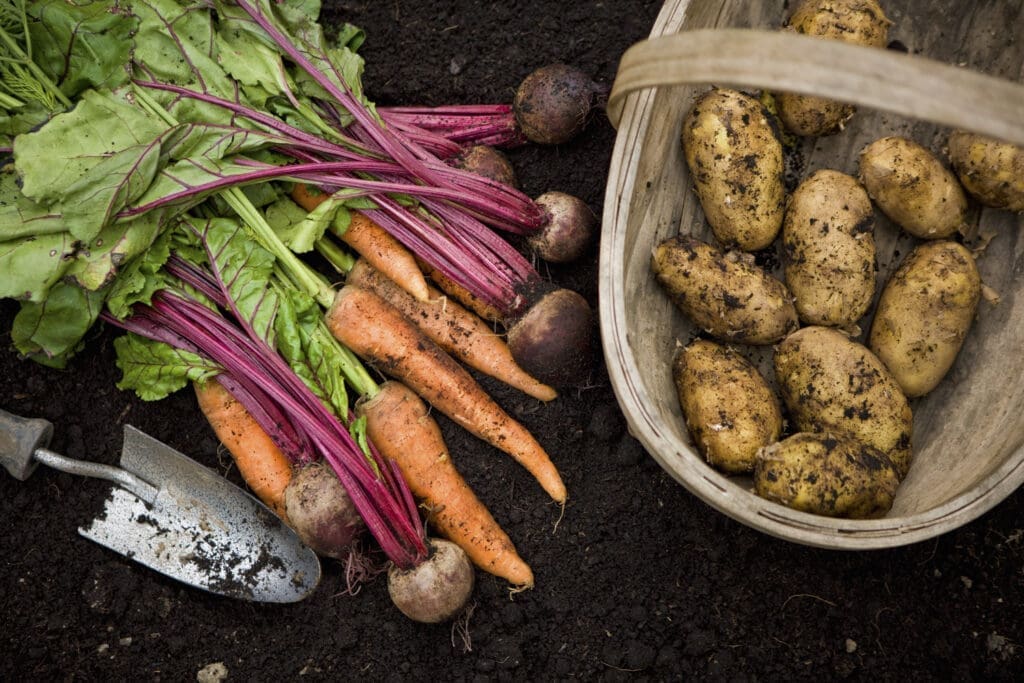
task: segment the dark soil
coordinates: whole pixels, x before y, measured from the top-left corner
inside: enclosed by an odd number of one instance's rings
[[[108,485],[41,469],[25,484],[0,474],[0,509],[5,520],[0,539],[0,678],[7,680],[193,680],[202,672],[226,671],[231,680],[472,680],[724,678],[781,680],[860,679],[1013,679],[1024,671],[1024,491],[1018,491],[975,523],[923,544],[888,551],[848,553],[812,549],[769,538],[710,509],[664,473],[628,433],[603,368],[598,366],[589,385],[545,406],[486,382],[500,403],[532,429],[561,469],[571,495],[564,516],[514,462],[440,420],[458,465],[536,571],[536,589],[512,596],[501,581],[480,573],[472,613],[456,625],[415,625],[391,607],[382,578],[349,597],[340,565],[326,561],[322,585],[309,600],[289,606],[256,605],[212,596],[168,580],[80,537],[76,530],[100,510]],[[327,17],[356,23],[368,31],[366,83],[370,96],[381,104],[509,101],[517,82],[536,66],[559,60],[574,64],[610,86],[621,51],[650,31],[660,3],[423,2],[339,2]],[[118,390],[111,331],[96,329],[87,348],[65,372],[52,371],[17,358],[6,336],[15,307],[3,302],[0,407],[17,413],[45,417],[57,425],[52,448],[76,457],[116,462],[123,424],[130,423],[237,480],[188,392],[151,405]],[[524,148],[511,154],[522,184],[531,196],[552,188],[579,194],[600,214],[614,131],[598,116],[576,142],[555,148]],[[543,271],[596,303],[596,249],[579,265]]]

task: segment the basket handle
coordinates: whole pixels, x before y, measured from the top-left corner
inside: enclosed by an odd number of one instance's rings
[[[657,37],[634,44],[623,54],[607,105],[607,115],[617,129],[628,94],[645,88],[702,83],[727,84],[815,95],[978,133],[1024,146],[1024,85],[922,57],[788,32],[747,29],[700,29]]]

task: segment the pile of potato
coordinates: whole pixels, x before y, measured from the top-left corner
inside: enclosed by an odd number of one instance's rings
[[[778,126],[801,137],[840,134],[854,107],[804,95],[773,93],[777,118],[757,98],[735,90],[714,87],[697,100],[682,124],[682,145],[694,188],[717,244],[681,234],[656,245],[651,259],[655,277],[678,307],[705,335],[680,348],[671,368],[686,424],[697,448],[712,466],[730,474],[752,474],[756,494],[799,510],[830,516],[866,518],[886,515],[913,459],[911,399],[932,391],[953,365],[976,314],[983,287],[972,252],[958,241],[967,228],[969,196],[986,206],[1024,212],[1024,149],[959,131],[949,138],[950,170],[927,148],[899,136],[874,141],[860,154],[858,178],[829,168],[811,173],[788,197],[784,185],[784,153]],[[883,48],[890,23],[876,0],[806,0],[798,4],[782,29]],[[858,322],[868,313],[876,294],[875,208],[919,241],[883,287],[864,343],[858,342]],[[774,388],[742,352],[741,345],[773,346]],[[781,236],[782,280],[757,264],[751,253],[773,246]]]

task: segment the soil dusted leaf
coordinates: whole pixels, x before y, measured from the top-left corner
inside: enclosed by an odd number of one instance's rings
[[[15,142],[15,161],[22,180],[22,191],[28,198],[51,208],[60,207],[72,234],[82,241],[92,240],[120,209],[139,197],[152,181],[157,171],[160,151],[159,138],[166,127],[121,99],[94,91],[87,91],[73,110],[56,116],[38,131],[19,136]]]
[[[0,243],[0,298],[12,298],[39,303],[45,299],[50,287],[60,279],[71,264],[68,256],[74,252],[74,239],[67,233],[57,233],[11,239]]]
[[[50,211],[45,207],[29,199],[22,194],[17,174],[13,164],[7,164],[0,172],[0,242],[25,237],[37,236],[67,232],[67,227],[59,214]]]
[[[97,290],[110,284],[119,273],[122,266],[129,264],[138,256],[146,252],[159,234],[161,227],[155,216],[146,215],[130,221],[117,222],[104,227],[97,236],[86,243],[79,243],[74,260],[66,271],[66,276],[79,286],[88,290]]]
[[[113,343],[117,354],[116,363],[123,376],[116,386],[122,390],[133,390],[143,401],[159,400],[185,387],[194,381],[201,382],[211,379],[222,372],[221,368],[196,354],[129,333],[115,339]]]
[[[59,368],[65,367],[70,356],[80,348],[84,332],[94,324],[102,309],[105,292],[87,291],[70,284],[59,282],[51,288],[45,301],[41,303],[25,303],[15,317],[11,333],[12,340],[19,352],[44,365]]]

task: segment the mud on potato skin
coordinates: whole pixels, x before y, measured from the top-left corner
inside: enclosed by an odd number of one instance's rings
[[[785,282],[794,296],[798,315],[807,324],[844,327],[852,325],[868,312],[875,291],[876,253],[874,238],[874,214],[870,199],[863,187],[855,178],[839,171],[825,169],[814,173],[801,183],[790,197],[783,226],[783,253]]]
[[[781,227],[785,201],[783,150],[774,120],[759,100],[736,90],[713,88],[697,99],[683,122],[681,136],[684,154],[701,206],[716,238],[723,246],[748,251],[762,250],[773,242]]]
[[[705,339],[697,339],[678,350],[672,364],[673,378],[687,427],[700,452],[713,467],[728,473],[748,473],[754,469],[754,457],[759,449],[778,440],[782,430],[782,415],[779,400],[757,368],[737,350]]]
[[[800,432],[760,450],[757,455],[754,473],[755,492],[760,496],[800,511],[832,517],[843,517],[859,519],[881,517],[891,509],[900,479],[895,467],[885,454],[844,434]]]
[[[657,280],[680,310],[699,328],[720,340],[755,345],[774,344],[797,328],[798,322],[791,295],[783,283],[763,269],[733,253],[726,253],[714,246],[687,235],[677,235],[661,242],[655,247],[652,258],[652,268]]]
[[[957,242],[942,240],[922,243],[907,256],[886,284],[879,299],[868,340],[869,347],[893,374],[907,397],[922,397],[936,387],[952,366],[972,325],[981,295],[981,278],[970,250]]]
[[[862,151],[859,160],[859,176],[872,199],[887,216],[909,234],[922,239],[942,239],[952,237],[965,226],[968,208],[966,196],[956,177],[930,150],[911,140],[900,136],[887,136],[874,141]]]
[[[954,131],[950,136],[948,144],[950,162],[959,179],[969,194],[985,206],[1024,213],[1024,148],[964,131]]]
[[[777,346],[774,353],[774,369],[782,398],[796,431],[841,433],[849,435],[887,455],[902,479],[909,468],[912,455],[912,413],[908,402],[895,379],[881,361],[866,347],[833,328],[810,326],[793,333]]]
[[[785,21],[782,30],[850,43],[879,48],[885,47],[888,39],[888,30],[891,23],[876,0],[803,0]],[[816,96],[782,92],[775,95],[779,116],[785,128],[793,134],[806,137],[823,136],[839,133],[856,112],[855,106]]]

